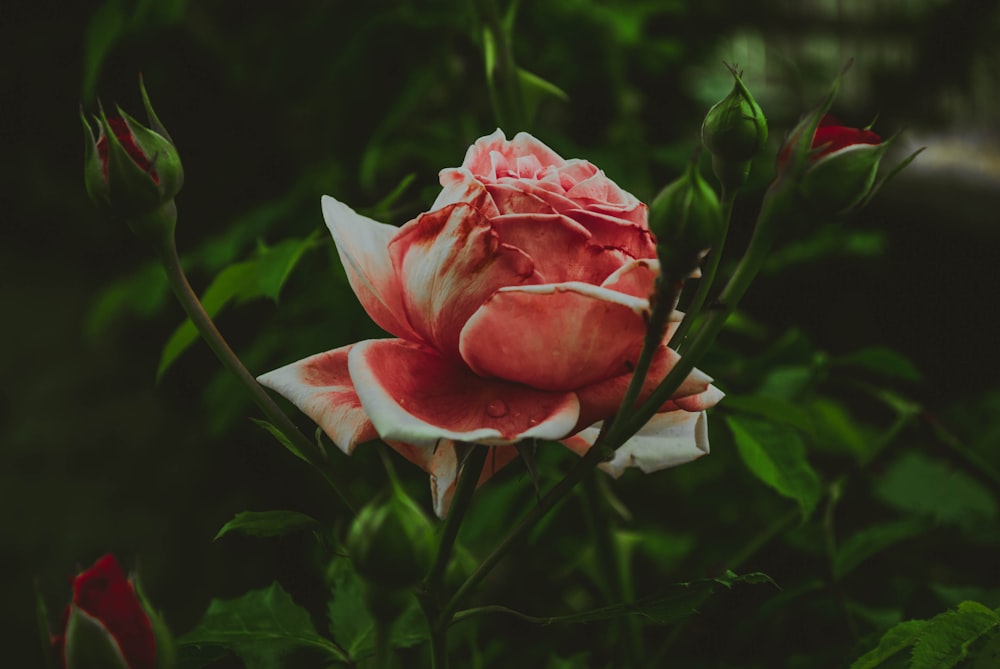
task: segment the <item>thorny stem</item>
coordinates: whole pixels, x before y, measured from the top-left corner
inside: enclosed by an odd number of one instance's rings
[[[270,422],[275,426],[291,441],[295,443],[299,451],[318,472],[324,477],[335,494],[351,513],[355,513],[355,508],[344,492],[346,487],[343,482],[338,480],[329,468],[325,457],[314,443],[302,433],[249,372],[218,330],[189,283],[180,262],[173,233],[152,242],[167,275],[169,284],[184,310],[200,334],[220,361],[241,383]]]

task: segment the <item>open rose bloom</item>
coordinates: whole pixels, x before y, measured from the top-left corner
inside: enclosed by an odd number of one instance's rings
[[[321,426],[339,448],[350,454],[357,444],[379,437],[430,474],[435,511],[445,514],[456,482],[458,464],[454,444],[459,441],[495,446],[480,480],[516,457],[515,443],[527,439],[558,440],[579,454],[586,451],[597,437],[597,424],[617,411],[642,345],[657,269],[655,241],[647,226],[647,207],[585,160],[565,160],[531,136],[522,132],[509,141],[500,130],[470,146],[462,166],[441,171],[442,191],[429,211],[398,228],[368,219],[330,197],[323,198],[323,213],[354,291],[372,320],[396,338],[367,340],[306,358],[261,376],[259,382],[287,397]],[[602,466],[616,477],[629,465],[648,472],[685,463],[709,452],[705,412],[723,396],[697,369],[643,429]],[[679,357],[663,344],[655,355],[642,398],[664,378]]]

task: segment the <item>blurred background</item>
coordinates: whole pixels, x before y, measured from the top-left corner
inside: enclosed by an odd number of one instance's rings
[[[303,564],[308,538],[212,540],[220,526],[241,510],[294,509],[336,520],[340,511],[313,475],[247,419],[257,413],[200,342],[187,349],[156,379],[164,345],[183,319],[149,253],[122,225],[105,219],[92,208],[83,189],[80,110],[119,105],[141,119],[138,72],[183,157],[187,181],[179,197],[178,243],[196,290],[203,291],[223,269],[278,247],[302,253],[275,301],[250,290],[228,296],[217,323],[253,371],[261,372],[306,355],[379,334],[349,290],[323,225],[318,198],[328,193],[387,223],[403,224],[433,202],[439,169],[460,164],[468,144],[496,128],[483,75],[482,48],[471,3],[445,1],[360,3],[308,0],[285,4],[212,0],[88,0],[54,8],[46,3],[12,2],[0,10],[0,44],[4,50],[2,197],[0,387],[0,624],[4,649],[28,668],[38,662],[33,583],[48,603],[53,621],[69,595],[68,577],[109,550],[136,568],[177,633],[194,626],[211,597],[232,597],[279,577],[300,603],[322,605]],[[960,468],[968,465],[921,424],[944,425],[948,435],[996,466],[1000,440],[1000,356],[996,345],[997,253],[1000,245],[1000,2],[985,0],[773,0],[734,2],[555,0],[521,3],[514,30],[516,62],[566,93],[540,99],[532,132],[564,156],[586,158],[644,201],[677,175],[696,147],[702,115],[732,87],[723,62],[738,64],[769,120],[773,156],[786,130],[824,94],[845,61],[855,59],[833,111],[846,124],[896,134],[896,160],[920,146],[929,147],[857,220],[835,224],[805,220],[752,290],[731,350],[755,356],[780,336],[808,343],[809,355],[841,356],[877,344],[911,359],[921,375],[908,381],[905,394],[924,409],[902,440]],[[627,501],[640,508],[684,507],[722,481],[745,478],[719,424],[713,426],[713,463],[676,471],[670,479],[628,478]],[[730,526],[745,539],[767,524],[757,521],[785,503],[776,497],[747,512],[732,491],[715,511],[659,516],[673,531],[697,538]],[[923,576],[954,584],[954,570],[982,563],[952,528],[905,548],[929,556]],[[744,242],[774,166],[761,158],[735,214],[733,248]],[[730,546],[697,544],[677,554],[674,581],[704,575]],[[377,488],[377,458],[361,449],[350,461],[334,452],[334,461],[357,471],[358,493]],[[777,548],[752,565],[784,584],[798,579],[794,559]],[[732,352],[711,367],[726,389],[745,393]],[[756,647],[748,632],[731,649],[762,661],[789,651]],[[915,594],[899,615],[932,615],[936,610]],[[778,617],[763,639],[787,638],[796,621]],[[995,571],[981,570],[973,578],[985,594],[1000,586]],[[428,502],[423,474],[404,470],[418,500]],[[817,657],[807,634],[797,638],[802,656]],[[997,483],[972,470],[968,475],[995,491]],[[529,486],[518,472],[503,480]],[[893,568],[865,577],[882,582]],[[735,484],[764,495],[750,480]]]

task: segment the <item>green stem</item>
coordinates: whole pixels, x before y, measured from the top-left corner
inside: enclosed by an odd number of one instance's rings
[[[618,443],[636,432],[651,419],[676,390],[709,348],[762,266],[772,243],[776,228],[786,214],[783,208],[788,199],[779,193],[768,194],[763,204],[754,233],[745,254],[716,302],[709,307],[711,311],[693,338],[689,347],[661,383],[638,409],[621,422],[617,421],[607,436],[610,443]]]
[[[685,316],[672,336],[669,344],[679,353],[694,323],[700,316],[701,310],[714,283],[729,230],[735,199],[735,193],[729,193],[724,190],[721,198],[723,226],[718,240],[708,257],[707,262],[702,271],[702,276],[698,281],[698,286],[690,304],[688,305]]]
[[[595,444],[574,466],[567,475],[548,492],[539,501],[501,541],[462,584],[441,609],[436,625],[442,627],[449,625],[459,605],[475,586],[479,584],[515,544],[531,530],[535,523],[566,498],[569,493],[584,476],[602,461],[602,450],[597,448]]]
[[[343,491],[346,486],[328,469],[325,457],[316,445],[300,431],[249,372],[218,330],[189,283],[180,262],[173,234],[165,234],[154,246],[166,272],[169,284],[184,310],[200,334],[220,361],[241,383],[270,422],[274,425],[291,441],[295,443],[299,450],[326,480],[340,501],[354,514],[355,508]]]
[[[614,525],[600,499],[596,472],[592,470],[583,479],[583,499],[590,527],[590,535],[596,538],[596,549],[598,564],[598,573],[604,577],[605,593],[609,604],[631,602],[633,597],[628,579],[628,571],[622,563],[614,539]],[[623,666],[635,667],[643,655],[641,631],[638,618],[634,616],[625,616],[617,620],[622,635],[628,642],[623,644]]]
[[[427,577],[427,581],[432,591],[440,588],[462,521],[475,491],[489,452],[489,447],[476,444],[469,444],[470,451],[463,464],[458,484],[451,503],[438,546],[435,561]]]
[[[375,650],[374,665],[374,669],[390,669],[392,657],[391,646],[391,630],[392,624],[376,616],[374,630],[374,644]]]

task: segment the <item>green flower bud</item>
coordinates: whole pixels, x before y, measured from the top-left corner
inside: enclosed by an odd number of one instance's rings
[[[695,158],[681,177],[666,186],[652,202],[649,212],[649,226],[657,238],[659,256],[664,272],[684,277],[696,268],[698,261],[706,251],[717,243],[722,233],[723,223],[721,207],[716,193],[701,176]]]
[[[102,209],[126,219],[135,233],[142,235],[161,235],[166,232],[172,232],[175,218],[173,200],[183,185],[183,170],[180,159],[173,142],[153,110],[144,87],[140,81],[141,92],[151,128],[147,128],[119,108],[118,116],[106,117],[103,112],[95,118],[98,130],[96,138],[89,122],[81,115],[85,136],[85,183],[89,196]]]
[[[347,547],[357,572],[370,583],[387,588],[403,588],[413,585],[425,577],[435,556],[434,526],[423,510],[401,490],[394,487],[388,498],[376,499],[362,508],[350,528],[347,539]]]
[[[734,191],[744,184],[749,173],[751,159],[760,152],[767,140],[767,122],[761,109],[743,82],[739,72],[729,67],[735,81],[732,91],[709,110],[703,122],[701,132],[703,144],[712,156],[713,170],[726,192]]]

